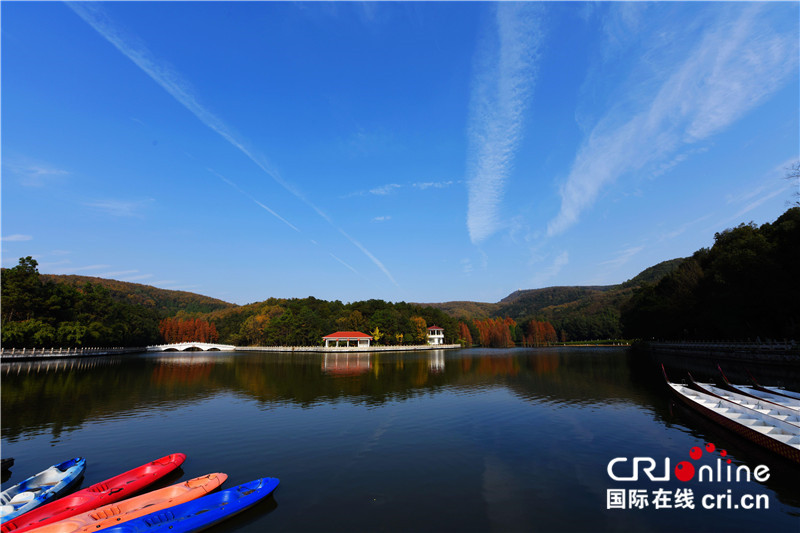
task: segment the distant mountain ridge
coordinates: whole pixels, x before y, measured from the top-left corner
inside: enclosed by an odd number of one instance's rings
[[[89,276],[41,274],[43,280],[60,283],[79,288],[87,283],[91,283],[106,288],[114,299],[156,310],[163,316],[172,316],[182,311],[186,313],[208,313],[224,309],[239,307],[234,304],[206,296],[186,291],[163,289],[148,285]]]
[[[633,278],[620,284],[603,286],[557,286],[534,289],[517,290],[495,303],[468,301],[455,301],[436,303],[420,303],[419,305],[436,308],[459,320],[469,320],[480,318],[509,316],[519,321],[537,315],[553,319],[581,311],[595,312],[606,305],[617,304],[635,288],[645,283],[655,283],[674,270],[683,259],[677,258],[649,267]],[[42,274],[43,279],[78,287],[88,282],[107,288],[115,299],[157,310],[164,316],[173,316],[181,312],[187,314],[208,313],[241,307],[235,304],[199,294],[186,291],[163,289],[143,284],[89,276]]]
[[[557,327],[564,327],[565,323],[580,321],[617,321],[622,303],[628,299],[636,288],[646,284],[654,284],[677,268],[684,258],[677,258],[662,262],[646,269],[633,278],[620,284],[604,286],[556,286],[537,289],[517,290],[496,303],[465,301],[456,301],[437,303],[421,303],[421,305],[437,308],[460,320],[493,317],[510,317],[519,322],[537,317],[552,321]]]
[[[654,284],[674,270],[684,259],[673,259],[648,268],[633,278],[621,284],[604,286],[559,286],[515,291],[496,303],[464,301],[412,304],[438,311],[451,319],[450,329],[454,330],[458,320],[471,325],[475,319],[512,317],[518,324],[526,324],[533,319],[549,321],[564,339],[620,338],[622,334],[621,309],[630,300],[636,289],[646,284]],[[43,280],[64,284],[80,289],[88,283],[105,288],[114,300],[152,310],[162,318],[188,316],[198,317],[215,323],[221,335],[231,336],[241,331],[242,323],[262,307],[271,302],[276,305],[290,305],[291,299],[284,302],[272,299],[242,306],[187,291],[169,290],[142,284],[87,276],[41,274]]]

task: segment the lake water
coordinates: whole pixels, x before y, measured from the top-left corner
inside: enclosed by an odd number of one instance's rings
[[[188,456],[181,470],[162,485],[213,472],[228,473],[227,487],[269,475],[282,480],[274,496],[212,531],[688,531],[800,531],[800,470],[769,456],[674,404],[657,373],[621,348],[562,348],[554,349],[469,350],[368,354],[175,353],[130,355],[112,358],[2,364],[2,455],[17,460],[3,489],[53,464],[75,456],[88,458],[84,487],[169,453],[182,452]],[[615,476],[629,476],[632,457],[651,457],[658,463],[654,475],[663,475],[665,457],[674,466],[709,441],[726,450],[734,466],[767,464],[771,477],[765,482],[668,481],[614,481],[606,470],[612,458],[625,457],[629,462],[614,466]],[[647,498],[646,508],[629,508],[630,489]],[[703,509],[702,496],[719,494],[721,509]],[[749,495],[768,509],[733,509]],[[715,466],[719,449],[695,462]],[[624,490],[626,508],[620,508],[619,491]]]

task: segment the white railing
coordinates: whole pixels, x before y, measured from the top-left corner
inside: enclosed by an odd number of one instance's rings
[[[52,357],[75,357],[95,355],[112,355],[144,351],[144,348],[138,347],[82,347],[60,348],[47,348],[36,347],[32,348],[0,348],[0,357],[5,358],[29,358]]]
[[[445,349],[461,348],[460,344],[450,344],[432,345],[426,344],[424,345],[408,345],[386,346],[354,346],[348,347],[342,346],[338,347],[332,346],[328,347],[322,346],[258,346],[236,347],[235,351],[254,351],[277,352],[373,352],[396,351],[423,351]]]
[[[205,351],[213,350],[226,351],[233,351],[237,348],[233,345],[229,345],[213,343],[195,342],[185,342],[183,343],[175,343],[159,345],[148,346],[146,351],[167,351],[169,350],[184,351],[190,348],[196,348]]]

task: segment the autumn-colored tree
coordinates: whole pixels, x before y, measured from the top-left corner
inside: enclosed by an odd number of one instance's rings
[[[419,316],[413,316],[409,318],[413,329],[412,330],[414,340],[421,343],[426,341],[427,337],[427,324],[424,318]]]
[[[470,331],[467,325],[463,322],[459,322],[459,338],[462,339],[467,347],[472,346],[473,342],[472,336]]]
[[[374,327],[376,328],[371,332],[370,333],[374,340],[376,344],[377,344],[379,340],[383,337],[383,334],[378,327]]]
[[[159,326],[159,331],[163,339],[167,343],[194,342],[217,342],[219,337],[218,333],[214,324],[201,319],[189,319],[167,318],[160,321]]]
[[[479,333],[479,345],[486,347],[514,347],[514,343],[510,328],[516,326],[516,322],[509,318],[503,319],[499,318],[493,319],[489,318],[484,320],[474,320],[474,323]]]
[[[549,322],[542,322],[535,320],[531,320],[527,327],[527,333],[525,337],[525,344],[529,346],[546,346],[558,341],[558,336],[553,325]]]

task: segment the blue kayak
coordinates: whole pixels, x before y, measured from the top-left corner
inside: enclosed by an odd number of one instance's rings
[[[55,499],[70,490],[81,478],[85,470],[85,458],[74,458],[55,465],[39,473],[4,491],[0,495],[0,522],[6,522]]]
[[[103,530],[103,533],[133,533],[156,532],[185,533],[199,531],[231,517],[270,495],[279,484],[278,478],[262,478],[229,489],[218,492],[181,504],[155,512]]]

